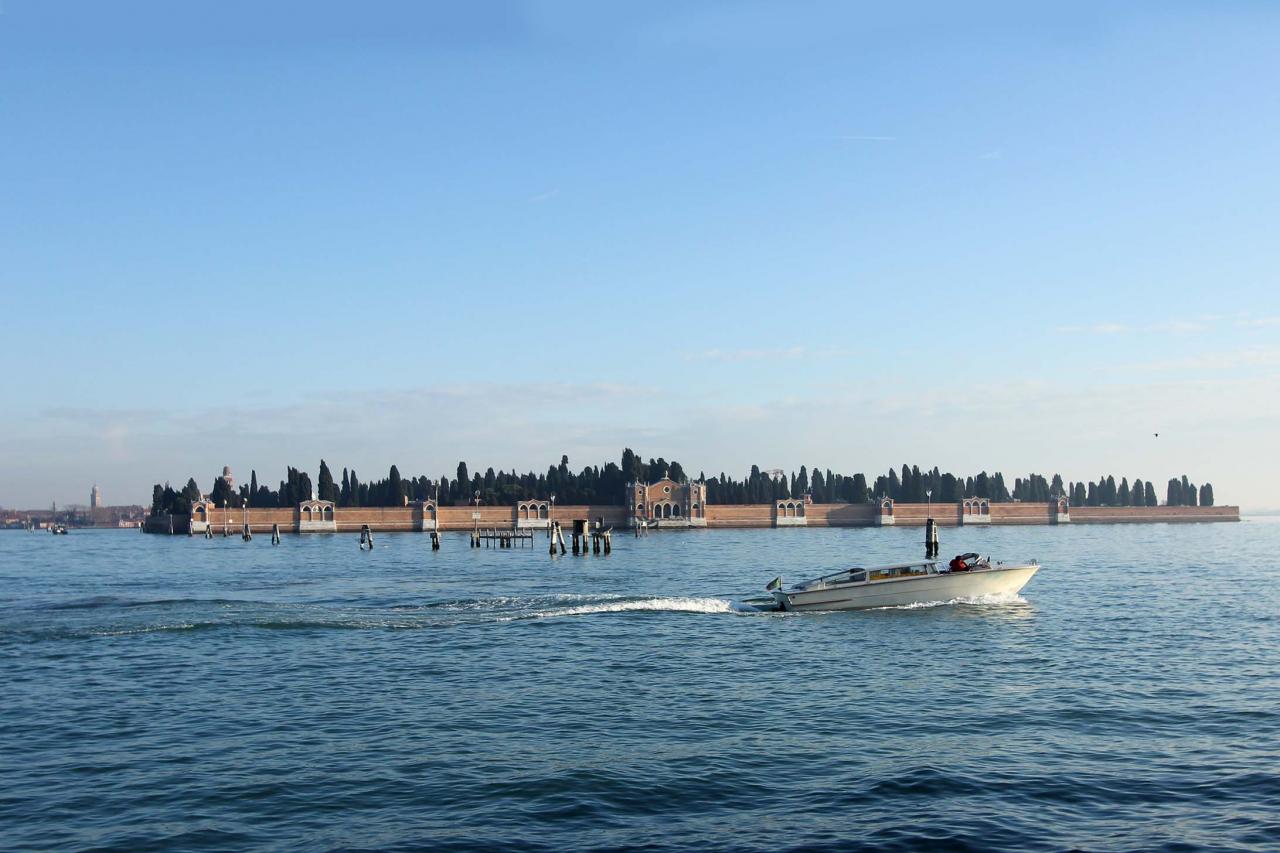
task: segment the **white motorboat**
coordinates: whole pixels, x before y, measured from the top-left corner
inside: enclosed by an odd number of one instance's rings
[[[794,585],[785,590],[780,577],[766,587],[772,598],[746,600],[747,604],[788,611],[828,611],[900,606],[914,604],[1017,594],[1040,568],[1036,561],[1007,564],[980,557],[976,553],[959,556],[948,565],[939,566],[937,560],[872,567],[855,567]]]

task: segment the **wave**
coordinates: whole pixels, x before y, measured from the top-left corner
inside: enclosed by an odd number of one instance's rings
[[[712,598],[677,597],[653,597],[648,598],[625,600],[612,600],[561,608],[533,614],[531,618],[550,618],[608,613],[631,612],[673,612],[715,614],[739,612],[730,600]]]
[[[979,606],[1023,605],[1030,603],[1024,597],[1016,593],[990,593],[977,596],[961,596],[946,600],[931,601],[881,607],[870,609],[879,610],[910,610],[927,609],[944,606],[962,605]]]
[[[110,608],[168,607],[186,605],[210,605],[214,606],[237,605],[252,605],[267,604],[263,602],[243,599],[224,599],[218,598],[210,599],[188,598],[146,599],[130,599],[113,596],[104,595],[40,605],[34,609],[58,611],[63,610],[90,610]]]
[[[54,638],[124,637],[158,633],[243,628],[266,630],[416,630],[610,614],[649,613],[729,614],[755,612],[726,598],[686,596],[593,596],[566,593],[536,596],[495,596],[377,605],[350,602],[266,602],[237,599],[210,599],[188,598],[133,600],[102,596],[43,606],[42,611],[65,611],[67,616],[33,620],[15,630],[1,632],[20,636]]]

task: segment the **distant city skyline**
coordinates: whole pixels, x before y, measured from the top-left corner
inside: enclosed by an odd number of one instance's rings
[[[458,463],[524,471],[615,460],[623,446],[709,474],[818,464],[871,475],[904,464],[1089,481],[1103,472],[1162,483],[1175,475],[1213,483],[1218,503],[1277,508],[1280,464],[1273,450],[1280,411],[1280,176],[1279,7],[1253,3],[914,4],[908,9],[821,2],[620,6],[577,3],[382,4],[358,12],[333,2],[191,7],[153,2],[54,4],[9,0],[0,19],[0,78],[6,131],[0,137],[0,280],[6,307],[0,344],[0,505],[18,509],[79,502],[95,482],[114,504],[148,503],[152,484],[194,475],[205,490],[225,466],[275,487],[289,464],[315,473],[321,458],[378,478],[394,463],[406,474],[450,475]]]

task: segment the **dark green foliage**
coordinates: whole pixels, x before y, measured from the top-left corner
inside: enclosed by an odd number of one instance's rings
[[[340,496],[339,492],[331,473],[325,461],[321,458],[319,474],[317,482],[318,490],[318,499],[323,500],[337,502]]]
[[[224,479],[220,476],[215,478],[209,497],[216,507],[239,507],[239,498]]]
[[[1010,493],[1001,472],[961,478],[949,472],[904,465],[876,477],[871,487],[864,473],[844,475],[809,466],[775,479],[753,464],[746,478],[736,481],[724,473],[708,478],[700,474],[710,504],[767,504],[775,500],[808,494],[815,503],[864,503],[883,496],[905,503],[955,503],[966,497],[984,497],[994,502],[1049,502],[1064,494],[1074,506],[1154,506],[1158,503],[1152,481],[1122,479],[1119,488],[1110,474],[1091,482],[1075,481],[1066,484],[1058,473],[1049,480],[1037,472],[1016,478]],[[354,469],[343,469],[341,484],[335,483],[325,460],[321,460],[317,496],[343,507],[403,505],[406,500],[437,499],[442,506],[471,504],[477,497],[482,505],[510,505],[522,499],[555,499],[559,505],[619,505],[626,501],[628,483],[652,483],[666,475],[682,483],[688,476],[679,462],[657,458],[645,463],[629,448],[625,448],[620,462],[571,471],[567,455],[543,474],[486,470],[471,476],[466,462],[458,462],[456,480],[445,476],[436,481],[424,475],[404,479],[394,464],[386,479],[362,484]],[[255,470],[239,493],[232,492],[220,477],[215,479],[210,498],[219,505],[265,507],[292,507],[312,496],[310,475],[290,466],[277,492],[259,485]],[[152,513],[187,514],[191,502],[203,496],[193,478],[180,493],[158,484],[153,488]],[[1198,488],[1184,477],[1169,480],[1167,503],[1174,506],[1214,503],[1211,484]]]

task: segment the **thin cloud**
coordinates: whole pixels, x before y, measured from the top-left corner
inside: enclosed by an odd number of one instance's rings
[[[1160,360],[1134,365],[1135,369],[1152,372],[1203,371],[1228,371],[1254,367],[1262,367],[1266,368],[1280,366],[1280,348],[1272,347],[1250,347],[1230,351],[1205,353],[1181,358]]]
[[[1167,334],[1195,334],[1210,331],[1210,324],[1205,320],[1169,320],[1163,322],[1141,325],[1134,325],[1110,322],[1097,323],[1089,325],[1066,325],[1057,327],[1056,332],[1064,334],[1088,334],[1104,336],[1133,333],[1150,334],[1154,333]]]
[[[557,196],[560,192],[560,188],[554,188],[532,196],[528,200],[529,203],[539,203],[547,201]]]
[[[738,362],[764,360],[793,359],[802,357],[805,353],[805,348],[798,346],[787,348],[751,349],[738,349],[728,350],[713,348],[688,356],[689,361],[710,361],[734,363]]]
[[[865,141],[884,142],[897,140],[897,136],[865,135],[839,135],[832,138],[842,141]]]
[[[835,349],[812,349],[802,346],[771,348],[726,349],[712,348],[686,357],[686,361],[734,363],[757,361],[773,361],[805,359],[811,361],[824,361],[843,357],[849,354],[849,350]]]
[[[1270,317],[1252,318],[1241,318],[1236,320],[1235,325],[1240,328],[1268,328],[1280,326],[1280,316],[1268,316]]]
[[[1116,323],[1099,323],[1091,325],[1070,325],[1057,327],[1056,331],[1065,334],[1072,334],[1085,333],[1097,335],[1114,335],[1134,331],[1133,327]]]

